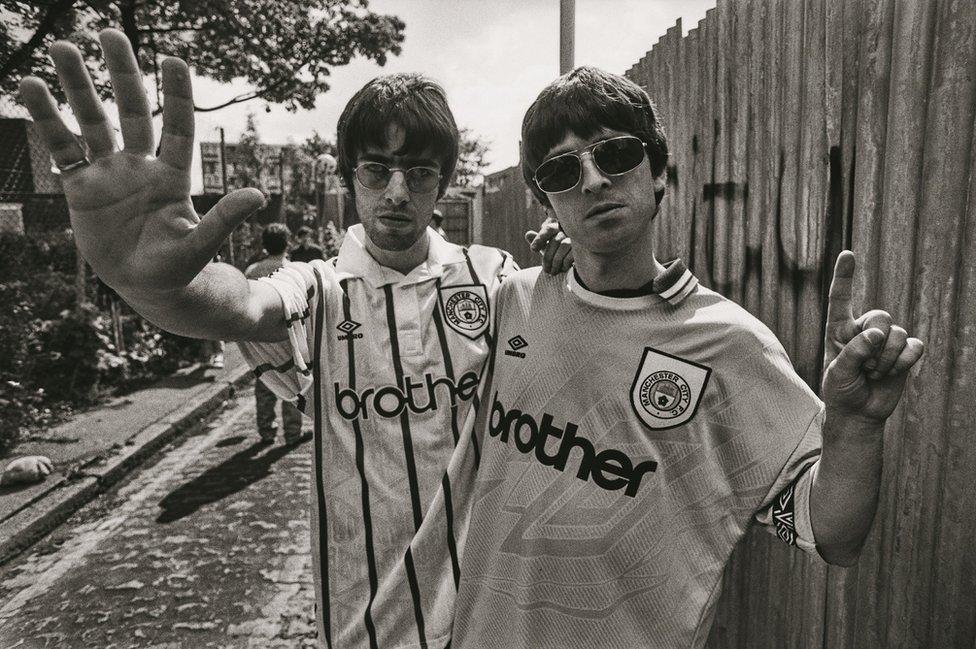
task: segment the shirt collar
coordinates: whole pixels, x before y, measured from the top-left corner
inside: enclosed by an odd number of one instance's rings
[[[680,304],[698,285],[698,280],[679,258],[663,264],[666,269],[653,280],[653,289],[656,294],[673,306]]]
[[[651,283],[652,293],[630,297],[613,297],[593,292],[582,284],[576,274],[575,267],[567,276],[568,289],[586,301],[613,308],[638,308],[656,303],[666,302],[672,306],[677,306],[698,287],[698,280],[679,258],[663,264],[665,270],[655,277]]]
[[[336,272],[339,279],[360,278],[375,288],[390,284],[412,284],[442,276],[446,265],[463,262],[465,258],[461,247],[447,241],[429,226],[427,232],[429,242],[427,258],[420,264],[405,275],[393,269],[381,265],[370,255],[365,246],[365,234],[362,224],[356,224],[347,229],[337,257]]]

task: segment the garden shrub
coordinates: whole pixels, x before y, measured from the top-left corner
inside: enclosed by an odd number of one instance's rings
[[[119,307],[125,349],[115,347],[110,311],[87,302],[78,308],[74,289],[76,253],[70,233],[58,232],[29,235],[0,233],[0,328],[0,455],[7,453],[28,430],[52,426],[74,409],[92,405],[109,396],[139,387],[201,358],[201,342],[160,331],[120,303]],[[86,300],[97,293],[93,277],[86,288]]]

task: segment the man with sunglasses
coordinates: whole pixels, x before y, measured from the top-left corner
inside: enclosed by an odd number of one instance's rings
[[[922,344],[877,310],[854,319],[850,303],[854,256],[845,250],[838,260],[828,305],[824,405],[795,373],[780,343],[763,324],[732,302],[703,287],[680,260],[662,264],[655,257],[652,223],[665,190],[667,142],[647,93],[627,79],[585,66],[565,75],[543,90],[526,114],[522,131],[522,170],[527,183],[573,239],[575,266],[565,275],[550,277],[529,269],[508,277],[496,296],[498,346],[490,361],[481,434],[482,453],[464,557],[452,647],[466,649],[704,647],[721,587],[722,574],[734,546],[757,519],[790,544],[842,566],[854,563],[870,527],[878,499],[884,421],[898,403],[909,370],[922,354]]]
[[[163,130],[157,156],[148,102],[132,47],[121,31],[104,30],[101,41],[119,109],[124,148],[120,151],[77,47],[61,41],[50,50],[68,98],[81,126],[86,147],[67,129],[44,82],[25,78],[20,93],[61,171],[76,241],[89,264],[138,312],[165,329],[187,336],[238,341],[256,374],[279,397],[290,400],[314,420],[312,499],[313,560],[320,645],[327,647],[444,647],[449,641],[469,495],[479,451],[472,434],[482,372],[490,345],[494,293],[503,278],[517,268],[509,254],[492,247],[451,245],[428,227],[435,204],[449,185],[458,156],[458,131],[441,86],[419,75],[399,74],[376,78],[356,93],[342,112],[337,131],[339,170],[355,200],[361,223],[348,229],[337,258],[288,264],[269,277],[250,281],[234,267],[209,261],[234,227],[263,205],[263,196],[255,189],[235,190],[201,219],[191,208],[189,173],[193,152],[193,103],[188,67],[175,57],[163,61]],[[570,259],[563,235],[550,227],[539,234],[557,248],[544,259],[556,267]]]

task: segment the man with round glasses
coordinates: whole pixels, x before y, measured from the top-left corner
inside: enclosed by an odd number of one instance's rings
[[[201,219],[193,210],[189,195],[194,125],[192,92],[187,64],[173,57],[163,61],[163,130],[157,156],[149,106],[135,57],[125,34],[109,29],[100,36],[120,115],[124,149],[120,150],[77,47],[58,42],[50,50],[69,101],[81,127],[84,144],[67,129],[44,82],[25,78],[20,93],[60,169],[77,245],[98,275],[142,315],[169,331],[189,336],[238,341],[253,370],[277,396],[290,400],[314,420],[312,500],[313,563],[320,645],[327,647],[443,647],[448,645],[473,474],[481,452],[472,434],[482,373],[491,342],[494,293],[503,278],[517,268],[510,255],[492,247],[451,245],[428,227],[434,207],[450,182],[458,157],[458,131],[441,86],[419,75],[398,74],[375,78],[354,95],[343,111],[337,128],[338,166],[363,222],[349,229],[336,259],[287,264],[271,276],[250,282],[234,267],[209,261],[234,227],[262,206],[265,198],[254,188],[231,192]],[[544,260],[558,268],[570,258],[563,234],[544,228],[540,238],[555,245]]]
[[[768,527],[787,543],[842,566],[854,563],[874,518],[878,498],[884,422],[899,401],[910,368],[921,357],[923,345],[879,310],[854,318],[851,303],[854,257],[846,251],[838,258],[828,303],[823,403],[796,374],[776,336],[741,307],[702,286],[679,259],[662,265],[655,256],[652,224],[665,190],[667,142],[647,93],[628,79],[585,66],[565,75],[543,90],[526,114],[522,130],[522,169],[525,180],[573,240],[575,265],[567,274],[549,277],[530,269],[509,276],[496,295],[498,350],[493,354],[484,394],[486,422],[478,430],[482,452],[464,557],[452,646],[460,649],[703,647],[708,636],[726,564],[733,548],[755,521]]]

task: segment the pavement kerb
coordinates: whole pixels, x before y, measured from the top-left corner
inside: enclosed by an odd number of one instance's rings
[[[0,567],[48,534],[79,509],[117,482],[168,443],[212,414],[241,387],[251,381],[253,374],[245,364],[230,371],[229,375],[169,414],[164,419],[139,431],[121,447],[117,447],[77,468],[68,475],[52,480],[48,488],[2,523],[4,529],[0,542]]]

